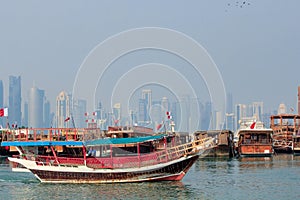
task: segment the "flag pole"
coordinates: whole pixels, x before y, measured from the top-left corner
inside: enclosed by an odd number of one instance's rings
[[[9,129],[9,127],[8,116],[6,116],[6,128]]]
[[[8,135],[9,127],[8,116],[6,116],[6,141],[8,141]]]

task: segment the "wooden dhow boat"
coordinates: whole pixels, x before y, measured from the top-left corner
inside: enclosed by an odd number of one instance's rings
[[[272,130],[273,128],[274,133],[273,137],[274,141],[273,140],[273,145],[275,152],[280,153],[291,153],[295,150],[292,148],[298,145],[293,145],[294,140],[295,142],[297,141],[296,137],[292,138],[298,133],[298,131],[300,128],[299,124],[300,120],[300,115],[294,114],[280,114],[278,115],[273,115],[270,117],[271,121],[271,125],[270,126]]]
[[[273,130],[271,129],[265,128],[261,122],[254,122],[250,125],[251,124],[246,124],[242,126],[241,127],[237,132],[235,136],[236,140],[237,139],[235,144],[236,148],[237,156],[246,157],[268,157],[272,156],[274,152],[273,149],[272,142],[272,138]]]
[[[233,157],[234,153],[233,136],[234,138],[233,134],[234,133],[229,130],[211,130],[207,131],[196,131],[194,134],[197,139],[207,139],[208,141],[208,146],[210,147],[207,151],[206,155],[202,155],[204,156],[211,157],[225,157],[223,156],[229,157]]]
[[[20,158],[8,157],[11,162],[20,164],[33,173],[41,182],[48,183],[104,183],[127,182],[160,181],[178,181],[182,179],[199,156],[199,148],[205,144],[202,140],[197,140],[183,144],[179,144],[174,134],[162,134],[158,135],[124,138],[104,138],[81,141],[56,141],[52,140],[34,141],[10,141],[2,142],[1,146],[6,146],[15,147],[20,153]],[[47,152],[40,154],[37,151],[47,148]],[[32,149],[37,149],[34,151],[27,151],[29,146]],[[64,154],[58,152],[57,150],[62,148]]]

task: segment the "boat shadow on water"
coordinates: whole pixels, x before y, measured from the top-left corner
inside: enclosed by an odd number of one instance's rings
[[[23,197],[28,197],[27,200],[38,195],[36,194],[48,194],[53,199],[71,199],[86,199],[88,196],[88,199],[138,199],[187,199],[190,197],[194,197],[197,195],[196,192],[189,188],[181,182],[167,181],[165,182],[158,182],[126,183],[98,184],[71,184],[67,183],[59,184],[42,183],[36,182],[35,183],[39,187],[31,187],[31,190],[23,191]],[[12,197],[18,197],[19,193],[15,190],[15,194],[12,190],[11,193]],[[60,191],[58,192],[52,192],[54,191]]]

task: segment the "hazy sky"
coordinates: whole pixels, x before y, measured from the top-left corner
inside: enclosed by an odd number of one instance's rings
[[[220,1],[216,0],[196,1],[143,1],[124,0],[120,1],[31,1],[1,1],[0,12],[0,79],[4,80],[5,95],[8,93],[8,75],[22,75],[22,91],[23,99],[26,100],[28,91],[34,84],[39,88],[45,90],[47,98],[51,101],[53,110],[55,98],[62,89],[71,93],[77,72],[88,54],[100,43],[106,39],[121,32],[135,28],[150,27],[157,27],[166,28],[181,32],[195,40],[205,48],[218,68],[225,84],[226,91],[233,94],[234,103],[243,103],[247,104],[254,101],[263,101],[267,111],[278,107],[279,103],[284,103],[291,107],[296,108],[297,88],[300,83],[300,28],[299,24],[300,16],[300,0],[256,0],[242,1],[232,0]],[[150,52],[149,56],[155,54],[155,59],[145,58],[138,53],[130,59],[130,55],[122,61],[120,65],[126,63],[133,66],[151,62],[165,63],[169,55]],[[175,59],[170,58],[169,65],[176,64]],[[190,74],[187,79],[194,79]]]

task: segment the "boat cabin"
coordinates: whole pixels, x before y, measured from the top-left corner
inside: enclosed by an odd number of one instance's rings
[[[273,131],[270,129],[249,129],[247,130],[240,130],[238,134],[238,138],[239,136],[237,147],[239,156],[270,156],[273,154],[272,139],[272,135]]]

